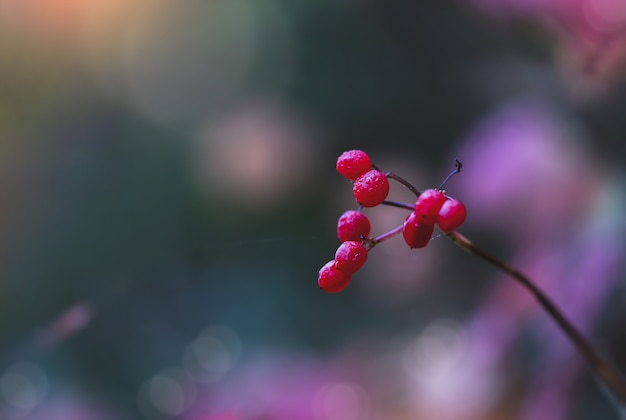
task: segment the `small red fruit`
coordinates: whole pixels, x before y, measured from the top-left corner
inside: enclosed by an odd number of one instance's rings
[[[434,229],[434,225],[420,222],[418,217],[414,211],[407,218],[404,223],[402,232],[406,243],[412,248],[423,248],[430,242]]]
[[[353,193],[356,201],[365,207],[374,207],[382,203],[386,199],[389,192],[389,182],[386,176],[383,172],[376,170],[370,170],[357,178],[353,185]]]
[[[358,241],[346,241],[340,245],[335,254],[335,268],[350,273],[354,273],[362,267],[366,261],[368,256],[368,251],[362,243]]]
[[[321,290],[331,293],[336,293],[341,291],[347,287],[351,280],[352,274],[340,270],[335,267],[336,261],[332,260],[327,263],[320,269],[318,277],[318,284]]]
[[[435,224],[437,221],[439,211],[447,199],[443,192],[435,189],[429,189],[422,192],[415,203],[414,209],[420,223]]]
[[[437,224],[443,232],[449,232],[454,230],[461,226],[465,220],[466,216],[466,210],[464,205],[459,201],[455,199],[448,199],[443,205],[439,211],[437,220]]]
[[[343,242],[353,240],[361,240],[361,237],[369,237],[371,226],[369,219],[363,213],[353,210],[348,210],[342,214],[338,220],[337,229],[337,233],[339,240]]]
[[[338,157],[336,165],[336,169],[341,175],[350,180],[355,180],[360,176],[371,169],[372,163],[370,158],[363,150],[351,150],[345,152]]]

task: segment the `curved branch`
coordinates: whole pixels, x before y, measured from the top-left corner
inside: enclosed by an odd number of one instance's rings
[[[392,172],[384,172],[387,177],[387,178],[392,179],[398,182],[404,186],[412,192],[416,197],[420,196],[421,192],[410,183],[403,178],[396,174]]]
[[[512,277],[530,292],[563,332],[601,380],[618,400],[622,408],[626,407],[626,383],[620,373],[610,364],[596,353],[589,343],[584,337],[568,320],[553,302],[527,277],[507,263],[478,247],[467,238],[459,233],[454,231],[446,234],[455,244],[470,253],[476,255],[500,269]]]

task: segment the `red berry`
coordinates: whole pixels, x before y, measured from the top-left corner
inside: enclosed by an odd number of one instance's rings
[[[407,218],[404,223],[402,232],[406,243],[412,248],[423,248],[429,243],[434,231],[434,225],[420,222],[418,217],[414,211]]]
[[[341,291],[346,288],[352,278],[352,274],[335,268],[336,260],[331,260],[320,269],[318,277],[318,284],[321,290],[331,293],[336,293]]]
[[[348,210],[341,215],[338,221],[337,228],[337,233],[339,240],[343,242],[351,240],[361,240],[361,236],[368,238],[372,227],[369,220],[363,213],[353,210]]]
[[[386,176],[383,172],[376,170],[370,170],[357,178],[353,185],[353,191],[356,201],[365,207],[374,207],[382,203],[386,198],[389,192],[389,182]]]
[[[435,224],[437,221],[439,211],[447,199],[443,192],[433,189],[429,189],[422,192],[415,203],[414,209],[420,223],[431,224]]]
[[[335,267],[340,270],[350,273],[354,273],[360,269],[366,261],[368,256],[368,251],[362,243],[358,241],[346,241],[340,245],[335,254]]]
[[[341,175],[350,180],[355,180],[360,176],[371,169],[372,163],[370,157],[364,152],[360,150],[351,150],[345,152],[338,157],[336,165],[336,169]]]
[[[465,220],[466,216],[466,210],[464,205],[459,201],[455,199],[448,199],[443,205],[439,211],[437,220],[437,224],[443,232],[449,232],[454,230],[461,226]]]

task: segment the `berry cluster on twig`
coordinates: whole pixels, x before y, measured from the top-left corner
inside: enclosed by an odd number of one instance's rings
[[[321,268],[318,277],[318,285],[323,290],[334,294],[346,288],[352,279],[352,275],[358,271],[367,260],[368,251],[384,240],[401,233],[408,246],[412,248],[423,248],[430,242],[436,224],[443,233],[452,232],[462,224],[466,217],[466,209],[461,202],[447,195],[443,188],[452,175],[459,173],[462,165],[457,159],[455,170],[449,174],[439,187],[421,192],[401,177],[391,172],[383,172],[373,164],[368,154],[361,150],[351,150],[343,153],[337,158],[336,169],[344,177],[353,182],[353,195],[359,206],[357,210],[348,210],[340,216],[337,226],[337,235],[342,243],[337,250],[335,257]],[[370,237],[371,224],[368,218],[362,212],[363,208],[375,207],[379,205],[388,205],[412,210],[402,225],[377,237]],[[397,181],[415,194],[417,199],[414,204],[386,201],[390,188],[389,179]]]
[[[626,413],[626,382],[619,371],[598,353],[548,296],[528,277],[519,270],[478,246],[455,230],[465,222],[466,210],[461,202],[447,195],[443,188],[451,176],[461,171],[462,164],[457,159],[455,169],[449,174],[439,187],[421,192],[403,178],[391,172],[384,172],[372,164],[370,157],[362,150],[350,150],[339,156],[336,166],[337,172],[353,182],[353,194],[359,206],[357,210],[348,210],[338,219],[337,234],[341,242],[334,258],[319,270],[318,285],[322,290],[333,293],[339,292],[347,287],[353,275],[366,262],[368,253],[374,246],[402,232],[406,243],[412,248],[422,248],[430,242],[435,225],[456,245],[506,273],[530,293],[576,349],[599,379],[613,395],[619,404],[621,414]],[[371,223],[362,212],[363,208],[377,206],[382,204],[412,210],[403,224],[377,237],[370,237]],[[390,179],[400,183],[416,195],[417,201],[413,204],[387,200]]]

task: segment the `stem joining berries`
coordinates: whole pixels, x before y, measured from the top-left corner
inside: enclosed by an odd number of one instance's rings
[[[462,163],[455,159],[455,168],[436,189],[429,189],[422,193],[404,179],[391,172],[382,173],[371,162],[365,152],[353,150],[342,154],[337,161],[337,169],[343,176],[356,182],[353,191],[356,199],[362,206],[371,207],[381,204],[412,210],[403,224],[383,234],[373,238],[368,236],[371,226],[369,220],[358,211],[347,211],[340,217],[337,227],[337,234],[342,243],[337,250],[335,257],[321,268],[318,275],[318,285],[324,291],[334,293],[344,290],[350,282],[354,272],[361,268],[367,259],[368,252],[380,243],[402,232],[405,242],[412,248],[422,248],[429,243],[436,224],[456,245],[488,262],[509,275],[534,296],[539,304],[543,307],[593,370],[622,405],[626,405],[626,383],[618,371],[598,354],[584,337],[551,300],[531,280],[516,269],[475,245],[461,234],[453,231],[463,223],[466,217],[466,207],[459,201],[444,194],[443,189],[448,180],[461,171]],[[393,201],[385,201],[389,190],[388,179],[392,179],[403,185],[418,197],[414,205]]]

